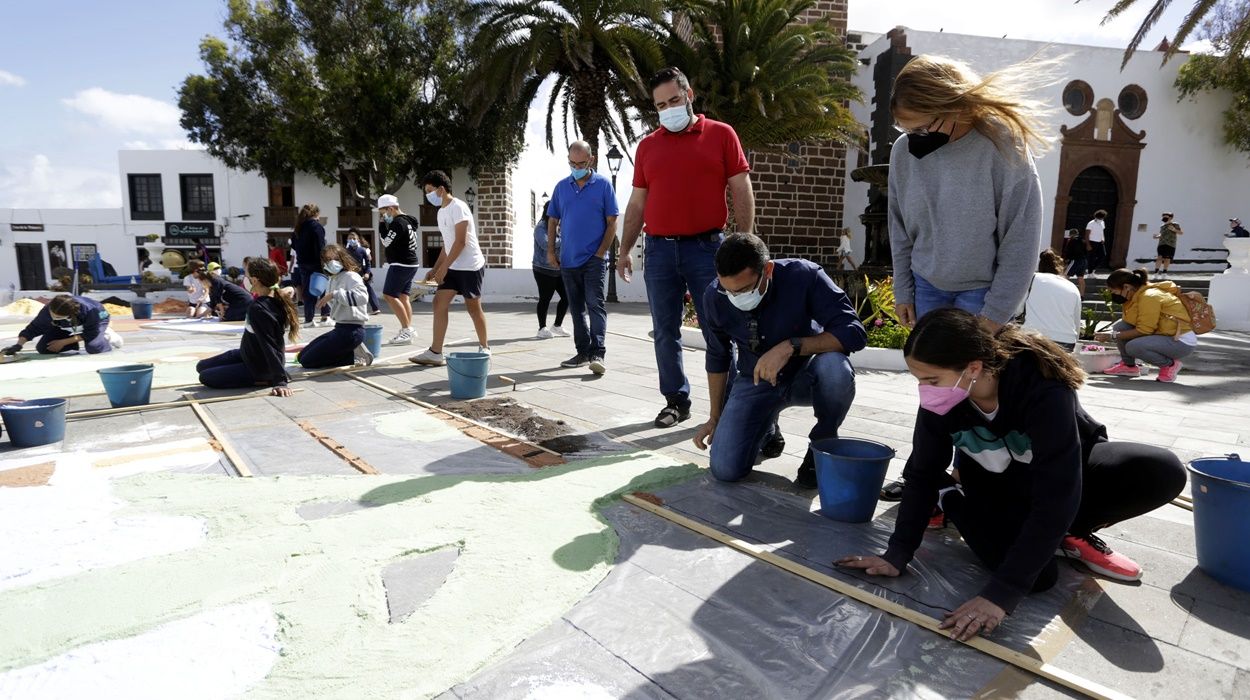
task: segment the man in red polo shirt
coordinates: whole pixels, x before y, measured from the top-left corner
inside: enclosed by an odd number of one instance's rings
[[[702,328],[704,290],[717,279],[714,262],[728,217],[726,186],[732,194],[737,231],[753,231],[754,200],[747,161],[737,135],[731,126],[693,113],[694,94],[685,75],[675,67],[661,69],[649,82],[661,127],[643,139],[636,150],[633,191],[626,210],[618,272],[627,283],[633,270],[630,253],[645,225],[645,279],[654,331],[654,346],[662,392],[668,405],[655,418],[656,427],[670,427],[689,418],[690,388],[683,366],[680,332],[686,293],[690,294]]]

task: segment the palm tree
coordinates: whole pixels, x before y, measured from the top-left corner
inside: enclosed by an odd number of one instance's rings
[[[812,0],[685,0],[676,7],[678,31],[671,34],[667,49],[672,63],[684,69],[695,88],[699,109],[710,117],[733,125],[746,149],[777,150],[776,144],[813,140],[830,140],[846,143],[858,142],[862,129],[847,108],[850,101],[862,99],[859,91],[848,81],[856,69],[856,59],[827,18],[803,19],[805,13],[817,4]]]
[[[1226,58],[1235,58],[1243,56],[1250,45],[1250,8],[1245,1],[1230,3],[1226,0],[1196,0],[1179,27],[1164,56],[1165,61],[1173,57],[1194,31],[1201,26],[1207,34],[1212,34],[1224,51]],[[1123,68],[1149,32],[1159,21],[1173,0],[1151,0],[1152,4],[1127,48],[1122,63]],[[1105,25],[1138,4],[1140,0],[1117,0],[1102,21]]]
[[[471,4],[470,11],[481,14],[482,24],[472,46],[479,62],[477,98],[481,111],[499,99],[527,105],[533,102],[543,81],[554,77],[546,118],[546,145],[554,152],[553,123],[559,111],[567,139],[570,113],[576,133],[597,151],[600,135],[622,144],[637,140],[631,109],[645,91],[645,76],[662,61],[660,43],[664,28],[662,5],[656,0],[482,0]]]

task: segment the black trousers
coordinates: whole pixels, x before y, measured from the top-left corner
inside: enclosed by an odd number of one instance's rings
[[[554,275],[547,275],[535,269],[533,274],[539,290],[539,299],[537,305],[537,314],[540,330],[547,325],[547,318],[550,302],[555,294],[559,294],[560,298],[557,307],[555,325],[561,327],[568,308],[568,302],[562,275],[558,272]]]
[[[1171,501],[1181,492],[1187,480],[1183,465],[1172,452],[1159,447],[1127,442],[1104,442],[1094,446],[1083,476],[1081,504],[1067,534],[1080,536],[1149,512]],[[978,493],[974,499],[949,491],[941,502],[943,510],[973,552],[987,568],[994,570],[1002,563],[1023,527],[1032,506],[1027,493],[1003,489],[997,492]],[[1057,581],[1058,571],[1056,561],[1052,558],[1040,572],[1033,587],[1034,592],[1048,589]]]

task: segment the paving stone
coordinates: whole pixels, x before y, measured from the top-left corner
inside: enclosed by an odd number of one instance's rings
[[[1193,598],[1145,585],[1126,585],[1111,581],[1102,581],[1103,594],[1089,613],[1092,618],[1174,645],[1180,645],[1181,638],[1190,609],[1194,603]]]
[[[1236,671],[1235,667],[1096,619],[1089,619],[1076,630],[1077,636],[1052,662],[1055,666],[1139,698],[1156,698],[1160,699],[1230,697]]]
[[[384,567],[381,574],[388,606],[390,623],[398,623],[407,619],[439,589],[454,567],[460,551],[456,549],[446,549],[402,559]]]
[[[1242,672],[1250,672],[1250,613],[1200,601],[1195,604],[1191,615],[1185,625],[1179,645],[1183,648],[1219,661],[1237,666]]]

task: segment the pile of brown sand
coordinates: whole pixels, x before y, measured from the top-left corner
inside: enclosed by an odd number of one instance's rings
[[[185,313],[188,307],[186,302],[170,298],[160,302],[153,304],[153,312],[157,314],[180,314]]]
[[[0,308],[0,315],[25,316],[35,316],[44,307],[44,303],[34,299],[24,298],[19,299],[8,305]]]
[[[115,304],[104,303],[103,306],[110,316],[117,317],[129,317],[133,316],[133,312],[131,308],[127,306],[123,306]]]

